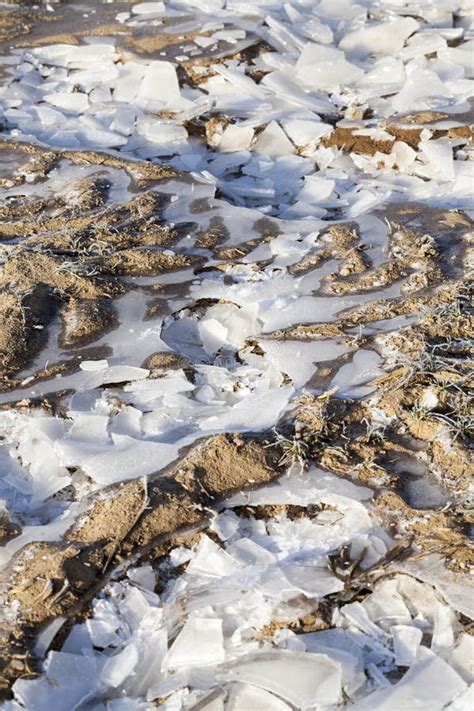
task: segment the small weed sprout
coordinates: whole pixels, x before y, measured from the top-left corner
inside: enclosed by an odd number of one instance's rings
[[[96,276],[100,274],[100,270],[96,267],[87,267],[79,261],[66,260],[58,266],[57,271],[62,272],[66,272],[70,274],[75,276],[92,277]]]
[[[385,439],[385,435],[386,427],[379,423],[374,422],[365,417],[361,420],[366,426],[367,430],[366,434],[367,442],[375,444],[382,444]]]
[[[27,316],[26,312],[31,309],[23,303],[24,299],[31,295],[33,292],[32,290],[25,292],[20,291],[17,286],[13,286],[9,290],[16,300],[20,311],[21,322],[24,327],[27,321],[26,316]]]
[[[432,414],[429,408],[423,406],[418,404],[417,404],[412,408],[411,412],[414,418],[420,421],[424,421],[428,419]]]
[[[296,436],[291,437],[287,437],[281,433],[274,429],[275,441],[265,446],[269,447],[274,446],[279,446],[282,450],[282,454],[279,460],[278,464],[282,466],[290,466],[293,464],[298,463],[303,469],[306,465],[309,452],[309,447],[304,441]]]
[[[471,440],[474,435],[474,412],[464,413],[454,410],[447,414],[439,413],[434,413],[434,417],[446,424],[449,431],[455,441],[460,437]]]
[[[464,297],[460,294],[458,298],[454,301],[446,304],[442,304],[426,312],[426,315],[436,323],[442,325],[451,325],[453,321],[459,320],[463,314],[463,308],[461,299]]]

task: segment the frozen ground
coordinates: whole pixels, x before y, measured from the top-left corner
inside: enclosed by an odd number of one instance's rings
[[[111,3],[0,9],[0,29],[6,28],[0,60],[0,216],[0,368],[0,484],[5,650],[2,677],[6,711],[163,709],[205,711],[467,709],[473,706],[472,615],[468,439],[472,431],[466,275],[472,212],[471,112],[473,37],[469,2],[408,2],[184,0],[180,2]]]

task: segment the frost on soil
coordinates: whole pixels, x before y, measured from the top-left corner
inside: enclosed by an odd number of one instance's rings
[[[350,0],[278,3],[267,0],[168,0],[126,5],[47,6],[30,12],[12,5],[0,11],[0,216],[0,560],[3,582],[1,685],[4,711],[138,710],[193,711],[315,711],[321,709],[466,711],[473,703],[472,569],[469,442],[473,432],[470,356],[472,327],[466,278],[472,229],[472,17],[465,0],[360,3]]]

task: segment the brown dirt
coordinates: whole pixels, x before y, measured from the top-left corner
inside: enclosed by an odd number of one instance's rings
[[[232,61],[243,61],[250,65],[249,73],[257,82],[264,74],[260,72],[254,72],[252,65],[253,59],[269,51],[273,50],[265,41],[256,41],[253,45],[243,50],[233,53],[229,52],[225,57],[208,56],[196,57],[191,60],[186,60],[178,62],[182,68],[184,81],[193,85],[199,85],[217,73],[212,68],[217,64],[221,64],[225,65]]]
[[[394,140],[374,140],[371,136],[355,135],[354,131],[358,129],[336,127],[332,133],[322,139],[321,143],[325,147],[335,147],[349,152],[373,155],[377,152],[389,154],[394,144]]]
[[[293,620],[273,620],[256,631],[256,638],[263,640],[274,637],[275,633],[283,629],[288,629],[292,631],[296,634],[302,634],[325,630],[330,628],[328,622],[319,614],[316,607],[315,612],[310,612],[303,616]],[[313,603],[306,601],[308,608]]]
[[[0,380],[10,372],[20,369],[24,363],[36,355],[45,344],[47,335],[46,327],[54,316],[56,309],[56,303],[54,298],[50,298],[46,288],[40,283],[36,285],[32,284],[27,291],[0,291]]]
[[[28,143],[23,143],[0,137],[0,150],[16,150],[20,155],[31,156],[41,161],[57,161],[61,159],[66,159],[77,165],[95,165],[113,168],[123,168],[134,180],[138,181],[161,181],[175,178],[186,180],[180,173],[168,165],[128,159],[126,157],[109,155],[99,151],[89,150],[80,151],[76,150],[59,150],[47,149]]]
[[[453,509],[441,512],[413,510],[396,494],[391,492],[379,496],[376,501],[376,512],[382,519],[385,525],[399,531],[401,535],[409,535],[413,537],[413,542],[422,555],[436,553],[445,557],[447,567],[451,570],[459,572],[467,572],[474,567],[474,549],[469,538],[459,529],[463,522],[461,516]]]
[[[0,280],[0,378],[6,379],[27,364],[46,341],[48,325],[58,310],[63,323],[61,345],[65,347],[81,347],[93,342],[98,336],[117,325],[111,299],[124,292],[125,288],[119,280],[121,275],[142,275],[155,274],[201,263],[201,259],[149,249],[155,247],[170,247],[180,239],[180,230],[171,228],[162,222],[162,210],[169,200],[158,193],[143,192],[121,206],[107,205],[109,186],[102,176],[90,176],[67,186],[67,193],[50,198],[20,197],[0,205],[0,215],[3,219],[0,234],[3,239],[19,238],[19,242],[6,252]],[[88,163],[127,171],[136,187],[178,175],[164,166],[112,157],[93,152],[65,152],[45,151],[35,146],[0,141],[0,150],[18,151],[22,170],[13,175],[13,183],[18,185],[29,176],[37,180],[47,177],[48,172],[66,158],[69,162],[82,164]]]
[[[151,376],[156,377],[164,374],[171,369],[191,368],[191,363],[187,358],[173,353],[164,352],[161,352],[150,355],[141,366],[150,370]]]
[[[109,257],[105,257],[103,261],[104,268],[112,274],[141,276],[139,275],[157,275],[162,273],[185,268],[191,266],[197,266],[202,263],[202,259],[197,257],[190,257],[178,254],[165,254],[162,252],[147,250],[133,250],[122,250]]]
[[[28,13],[24,11],[19,13],[17,9],[3,8],[0,11],[0,41],[9,41],[19,36],[30,33],[32,25],[32,21],[37,14],[33,12],[33,16],[28,17]]]
[[[358,129],[347,127],[336,127],[332,133],[322,139],[321,144],[326,147],[335,147],[350,153],[355,153],[372,156],[377,153],[390,154],[396,140],[402,141],[411,147],[416,149],[420,143],[423,127],[418,127],[389,124],[384,127],[387,132],[392,135],[394,139],[375,139],[371,136],[357,135]],[[466,125],[445,129],[433,129],[433,138],[462,138],[468,143],[472,142],[473,134],[472,129]]]
[[[301,397],[291,427],[308,444],[310,457],[334,473],[374,487],[398,488],[399,476],[393,462],[412,457],[418,458],[418,452],[422,452],[422,462],[430,476],[437,481],[452,501],[462,499],[472,480],[472,464],[468,448],[469,429],[452,430],[449,445],[446,440],[446,421],[443,417],[447,412],[455,424],[469,406],[469,379],[471,366],[465,346],[458,351],[452,344],[456,338],[467,339],[472,331],[472,318],[458,304],[459,298],[463,304],[464,292],[457,284],[443,289],[420,324],[404,331],[403,335],[393,334],[382,338],[384,349],[400,353],[401,363],[395,361],[391,371],[374,382],[377,390],[369,403],[336,400],[330,397]],[[427,387],[436,392],[439,404],[432,412],[424,413],[416,409]],[[373,405],[384,412],[391,422],[383,428],[371,426]],[[462,535],[462,548],[469,543],[452,515],[446,525],[452,530],[457,547]],[[403,507],[416,518],[420,514],[403,501]],[[448,345],[449,364],[445,366],[443,344]],[[445,317],[443,302],[452,310]],[[437,360],[431,362],[433,344]],[[428,359],[426,366],[417,365]],[[463,560],[467,561],[467,553],[463,552]],[[461,422],[460,427],[470,426]],[[377,340],[371,344],[377,347]]]
[[[218,217],[213,217],[210,221],[209,228],[198,237],[196,241],[196,246],[202,249],[214,249],[227,240],[229,236],[229,233],[222,218]]]
[[[209,32],[196,31],[182,34],[164,34],[162,33],[149,35],[142,37],[129,36],[125,42],[126,47],[140,54],[150,54],[158,52],[166,48],[174,48],[193,41],[196,36],[210,36]]]
[[[11,540],[21,534],[21,526],[17,523],[11,520],[9,516],[6,512],[0,512],[0,546],[3,546]]]
[[[38,47],[47,46],[58,43],[72,45],[79,45],[78,35],[67,33],[62,33],[60,34],[56,34],[48,35],[44,37],[30,38],[16,42],[15,47]]]
[[[103,334],[114,329],[118,326],[118,317],[109,299],[77,299],[71,298],[61,311],[61,317],[63,326],[59,341],[61,348],[73,348],[82,347],[93,343]]]

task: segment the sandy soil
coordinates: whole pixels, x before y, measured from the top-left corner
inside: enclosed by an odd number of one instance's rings
[[[269,432],[258,438],[217,434],[200,442],[157,478],[120,483],[89,497],[84,512],[58,543],[30,543],[18,553],[3,579],[6,604],[18,603],[18,612],[5,630],[0,665],[0,689],[6,694],[15,678],[35,674],[39,661],[33,653],[34,639],[49,621],[65,616],[66,626],[54,643],[57,648],[70,626],[87,615],[89,602],[119,567],[146,560],[156,566],[177,543],[193,544],[207,527],[209,511],[215,511],[230,493],[270,481],[294,460],[296,440],[303,467],[311,463],[375,490],[375,514],[396,536],[402,551],[441,553],[450,569],[466,573],[474,564],[474,555],[468,533],[474,521],[472,511],[464,501],[473,473],[468,444],[472,435],[472,315],[466,268],[473,222],[462,211],[427,208],[419,203],[392,204],[376,214],[390,226],[387,260],[375,265],[354,223],[331,225],[321,235],[321,249],[291,266],[290,273],[299,276],[338,258],[338,270],[323,277],[318,295],[371,294],[402,282],[399,296],[374,301],[346,310],[332,323],[303,323],[269,334],[275,342],[340,337],[351,349],[347,356],[325,363],[310,383],[323,394],[300,396],[290,416],[278,428],[292,445],[288,446]],[[69,185],[64,195],[39,196],[33,191],[0,203],[0,392],[15,391],[59,322],[59,344],[70,351],[70,359],[32,369],[32,384],[78,369],[80,355],[107,356],[107,349],[93,351],[94,342],[118,325],[115,299],[137,288],[132,279],[190,268],[195,274],[206,268],[206,257],[184,255],[177,247],[188,226],[167,224],[162,215],[170,196],[149,191],[168,179],[188,180],[172,168],[89,151],[58,151],[2,140],[0,154],[14,151],[23,168],[0,180],[0,187],[40,186],[59,165],[85,165],[119,172],[130,180],[131,199],[120,205],[111,202],[109,182],[98,174]],[[322,143],[361,155],[388,154],[398,139],[416,148],[423,127],[445,116],[424,111],[383,127],[393,138],[376,141],[339,127]],[[382,357],[384,374],[375,381],[371,400],[341,399],[326,388],[339,367],[358,349],[370,347]],[[272,241],[279,232],[273,221],[261,219],[261,239],[227,247],[228,230],[221,218],[214,218],[208,229],[195,235],[195,246],[222,261],[218,269],[227,275],[259,243]],[[24,45],[34,22],[48,22],[44,12],[0,10],[0,38]],[[123,34],[123,47],[148,55],[173,46],[170,37],[158,34],[138,38],[124,26],[105,22],[94,34]],[[326,628],[330,621],[322,608],[289,623],[278,621],[259,632],[263,638],[281,627],[303,632]],[[144,362],[154,379],[179,366],[192,378],[192,365],[180,357],[158,352]],[[418,313],[418,323],[384,334],[363,327],[373,322]],[[29,47],[54,42],[77,44],[90,30],[55,35],[53,25],[49,36],[32,37]],[[0,544],[4,544],[21,534],[21,525],[2,514],[0,518]],[[61,396],[23,402],[21,393],[17,399],[27,412],[41,405],[61,414]],[[220,116],[194,125],[195,133],[210,145]],[[464,127],[435,131],[435,137],[473,139],[467,120]],[[413,478],[432,487],[418,499],[413,490]],[[284,509],[288,517],[311,516],[309,509]],[[192,66],[181,64],[191,81],[199,81],[210,73],[193,76]],[[280,507],[251,512],[270,517],[283,513]],[[160,286],[155,304],[149,305],[148,319],[160,309]],[[201,65],[211,67],[214,60],[204,58]],[[253,52],[268,50],[262,42]],[[438,498],[431,504],[432,488]]]

